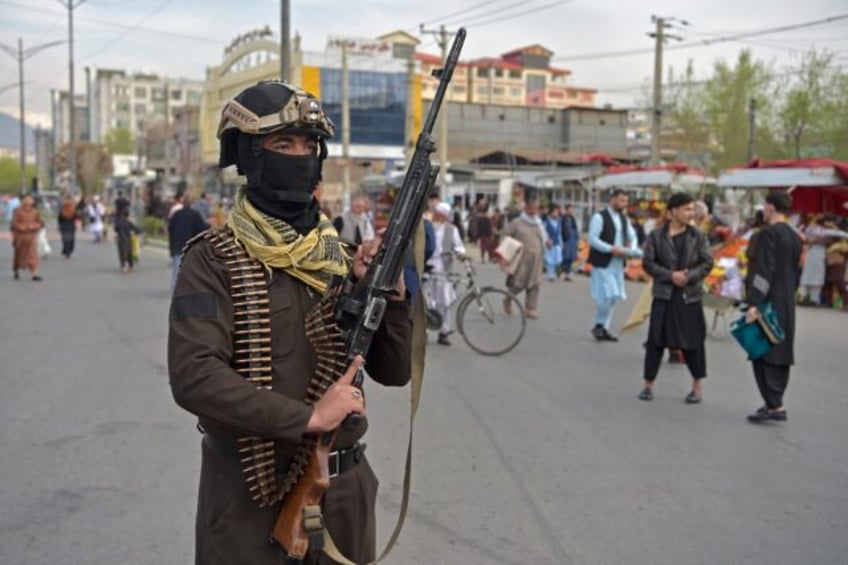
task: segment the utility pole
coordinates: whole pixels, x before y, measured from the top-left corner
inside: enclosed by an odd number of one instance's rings
[[[351,182],[350,152],[350,123],[349,76],[348,53],[347,44],[342,44],[342,59],[342,137],[343,177],[343,204],[347,205],[349,203]]]
[[[71,194],[75,194],[77,182],[76,175],[76,132],[74,116],[75,93],[74,92],[74,46],[73,13],[74,9],[84,3],[87,0],[57,0],[60,4],[68,10],[68,27],[69,33],[68,37],[69,51],[69,159],[69,171],[70,175],[69,190]]]
[[[291,75],[292,69],[291,69],[290,28],[290,0],[281,0],[281,42],[280,63],[281,67],[280,72],[282,81],[287,82],[292,80]]]
[[[655,39],[655,55],[654,70],[653,101],[652,135],[651,142],[650,164],[655,166],[659,164],[661,156],[660,143],[662,119],[662,93],[663,51],[665,39],[683,40],[681,37],[666,33],[665,29],[672,27],[668,22],[672,19],[652,16],[652,21],[656,26],[655,31],[647,35]]]
[[[749,136],[748,157],[748,161],[751,162],[756,156],[756,101],[754,97],[751,97],[749,101]]]
[[[25,193],[27,189],[26,174],[26,143],[25,134],[26,130],[25,111],[24,66],[24,62],[30,57],[47,48],[63,43],[62,41],[55,41],[43,44],[24,50],[23,45],[23,40],[19,37],[16,49],[7,45],[0,43],[0,48],[17,61],[18,65],[19,111],[19,135],[20,153],[19,157],[20,175],[20,191]]]
[[[440,173],[441,197],[444,201],[446,194],[446,188],[448,156],[448,119],[450,103],[450,89],[446,94],[445,106],[439,113],[439,119],[440,123],[438,149],[439,147]],[[441,55],[443,66],[446,62],[449,39],[453,37],[454,32],[448,32],[443,24],[438,30],[426,30],[423,25],[419,28],[421,33],[426,33],[433,34],[436,38],[441,51]]]

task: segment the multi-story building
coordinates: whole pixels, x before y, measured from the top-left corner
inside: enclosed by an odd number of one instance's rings
[[[324,169],[324,196],[330,200],[340,198],[344,167],[346,163],[353,183],[371,171],[381,172],[394,163],[403,161],[406,147],[421,116],[421,98],[415,84],[420,82],[409,69],[417,39],[408,34],[397,33],[375,39],[329,37],[325,52],[301,51],[299,37],[293,41],[291,82],[302,85],[306,90],[320,98],[325,111],[336,126],[336,135],[328,144],[330,159]],[[269,30],[260,29],[238,36],[225,51],[222,63],[208,69],[201,113],[201,139],[203,162],[212,172],[217,164],[219,147],[215,134],[222,109],[225,103],[242,90],[262,80],[279,78],[280,74],[279,44],[271,39]],[[342,145],[343,51],[347,53],[348,92],[350,123],[349,159],[344,162]],[[413,97],[409,96],[410,77],[413,84]]]
[[[290,80],[319,97],[338,130],[329,144],[330,159],[324,168],[324,198],[331,201],[339,195],[345,168],[354,184],[368,174],[401,169],[437,87],[430,71],[441,66],[440,57],[415,52],[420,41],[408,33],[398,31],[373,39],[330,37],[324,52],[302,51],[299,38],[294,37]],[[487,58],[459,63],[441,113],[448,116],[448,158],[452,163],[467,162],[493,151],[532,151],[545,154],[603,152],[626,154],[625,111],[594,108],[596,90],[572,86],[570,70],[550,66],[552,52],[538,45],[508,52],[498,58]],[[260,29],[238,36],[226,50],[220,64],[208,68],[200,116],[202,159],[211,179],[216,176],[219,146],[215,135],[222,108],[236,94],[261,80],[280,77],[279,46],[268,29]],[[350,126],[348,159],[343,158],[342,136],[343,68],[347,67]]]
[[[189,187],[199,192],[205,190],[201,185],[202,165],[199,138],[199,125],[200,107],[196,105],[175,108],[172,120],[167,124],[162,121],[149,127],[145,135],[144,151],[147,158],[147,169],[153,170],[169,190],[173,190],[178,183],[183,182]]]
[[[52,187],[53,183],[53,175],[54,169],[53,165],[54,149],[54,142],[53,137],[50,131],[39,127],[35,131],[35,160],[37,171],[38,184],[40,188]]]
[[[51,91],[53,121],[53,136],[56,148],[68,142],[70,129],[70,111],[69,96],[67,91]],[[77,93],[74,97],[73,114],[76,141],[90,141],[89,112],[86,95]]]
[[[551,66],[550,62],[553,52],[539,45],[533,45],[505,53],[498,58],[482,58],[458,64],[448,97],[448,101],[514,106],[550,108],[581,107],[594,107],[597,90],[573,86],[567,83],[572,71]],[[423,79],[422,95],[425,100],[431,100],[435,94],[438,82],[430,75],[433,69],[441,67],[442,61],[440,57],[424,53],[417,53],[416,58],[420,65],[420,72]]]
[[[91,128],[92,134],[91,141],[101,142],[109,131],[119,128],[128,129],[134,138],[143,137],[149,127],[159,122],[167,124],[171,121],[178,110],[186,106],[198,106],[201,101],[203,82],[189,79],[161,77],[153,74],[128,74],[123,70],[97,69],[93,81],[91,98],[92,102]]]

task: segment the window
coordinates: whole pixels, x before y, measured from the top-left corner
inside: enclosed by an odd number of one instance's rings
[[[153,104],[153,110],[154,114],[162,116],[166,116],[166,106],[164,103],[158,102]]]
[[[504,71],[501,69],[495,69],[494,72],[494,76],[497,78],[503,78],[504,74]]]
[[[476,76],[479,78],[488,78],[490,75],[489,71],[490,69],[486,67],[478,67],[477,69]]]
[[[508,75],[510,79],[521,79],[522,75],[521,71],[517,70],[510,70]]]
[[[493,95],[498,96],[503,96],[505,93],[505,89],[502,87],[493,87],[492,90]]]
[[[528,92],[539,91],[545,90],[546,86],[546,77],[543,75],[528,74],[526,78],[526,85]]]
[[[130,106],[129,102],[122,101],[117,103],[116,102],[115,108],[117,112],[125,112],[123,113],[129,112]]]
[[[161,102],[165,100],[165,90],[160,87],[155,87],[151,89],[151,96],[153,101],[157,102]]]
[[[146,115],[147,111],[147,105],[143,103],[139,103],[134,105],[134,113],[138,116],[142,116]]]
[[[114,85],[114,94],[116,98],[124,98],[128,97],[129,93],[129,88],[124,85]]]
[[[455,85],[454,84],[453,89],[454,94],[465,94],[466,92],[466,87],[461,85]]]
[[[181,101],[182,99],[182,94],[183,96],[182,90],[172,90],[170,94],[170,96],[171,100],[176,101]]]
[[[487,95],[489,89],[485,86],[477,86],[476,89],[476,94],[479,96],[483,96]]]
[[[202,94],[201,92],[194,90],[188,90],[187,95],[188,103],[192,105],[197,105],[201,102]]]
[[[523,96],[523,89],[514,87],[509,89],[509,95],[512,97],[519,97]]]
[[[135,87],[134,92],[134,94],[135,98],[142,99],[146,99],[147,97],[148,92],[146,87]]]

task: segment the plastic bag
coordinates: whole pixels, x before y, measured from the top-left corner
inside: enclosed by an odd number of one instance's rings
[[[38,253],[41,258],[45,258],[51,254],[52,250],[49,244],[47,237],[47,232],[46,228],[42,228],[39,232],[37,239]]]

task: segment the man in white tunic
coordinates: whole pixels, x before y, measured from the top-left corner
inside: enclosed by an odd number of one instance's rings
[[[427,263],[430,268],[432,284],[430,285],[431,299],[433,306],[442,316],[442,325],[439,332],[438,344],[448,346],[452,345],[447,337],[453,332],[451,318],[449,314],[451,306],[457,297],[455,289],[447,278],[447,273],[451,272],[452,263],[455,256],[461,259],[465,257],[466,251],[458,231],[451,221],[452,215],[451,206],[445,202],[441,202],[434,207],[432,219],[435,235],[435,251]]]
[[[635,231],[625,215],[629,201],[629,195],[622,189],[613,189],[607,207],[592,216],[589,227],[589,237],[590,249],[589,262],[592,266],[591,275],[591,293],[597,309],[592,335],[599,341],[619,341],[609,331],[616,303],[626,299],[624,279],[625,262],[628,257],[637,257],[641,256]]]

